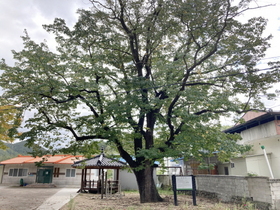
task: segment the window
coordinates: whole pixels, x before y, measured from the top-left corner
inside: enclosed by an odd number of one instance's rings
[[[18,176],[27,176],[27,169],[19,169],[18,172]]]
[[[77,169],[66,169],[66,177],[75,177],[76,171],[75,170]]]
[[[19,169],[15,168],[17,169],[10,169],[9,172],[9,176],[18,177],[27,176],[27,169]]]

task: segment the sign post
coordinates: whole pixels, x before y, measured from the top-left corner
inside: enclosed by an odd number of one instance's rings
[[[193,203],[194,206],[196,206],[196,189],[195,178],[193,175],[187,176],[178,176],[172,175],[172,183],[174,195],[174,205],[177,206],[178,206],[177,193],[177,191],[192,191]]]

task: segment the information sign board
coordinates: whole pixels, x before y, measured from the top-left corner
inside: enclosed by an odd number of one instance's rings
[[[196,191],[195,178],[193,175],[187,176],[177,176],[173,175],[172,178],[172,183],[174,195],[174,205],[176,206],[178,205],[177,196],[177,191],[192,191],[193,203],[193,205],[196,205]]]
[[[179,190],[193,190],[192,176],[176,176],[176,189]]]

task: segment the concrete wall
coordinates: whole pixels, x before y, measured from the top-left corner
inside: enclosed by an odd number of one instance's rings
[[[138,186],[137,183],[136,178],[133,172],[130,172],[126,170],[120,170],[120,178],[119,176],[121,186],[121,190],[138,190]]]
[[[10,165],[5,165],[2,182],[4,184],[20,185],[20,180],[21,178],[24,179],[24,182],[29,184],[34,183],[35,183],[36,179],[37,167],[33,164],[8,164]],[[14,168],[23,169],[28,169],[27,172],[27,176],[17,177],[9,176],[9,170]]]
[[[258,209],[263,209],[280,210],[280,179],[270,179],[266,177],[230,176],[218,175],[196,175],[196,183],[198,192],[204,195],[208,195],[207,194],[224,202],[239,202],[245,199],[249,200],[257,205]],[[165,176],[165,179],[170,179],[170,176]],[[168,181],[166,180],[163,182],[168,183]],[[162,180],[163,176],[159,179]]]
[[[272,180],[268,182],[270,182],[271,192],[272,192],[271,194],[273,202],[275,209],[280,209],[280,180],[278,179],[276,180]]]
[[[270,174],[268,166],[264,155],[262,154],[263,155],[250,156],[246,157],[246,164],[248,173],[256,174],[259,176],[271,177],[270,176]],[[271,166],[272,159],[271,161],[271,154],[267,155],[269,161]]]
[[[219,199],[223,201],[227,202],[231,201],[232,196],[250,197],[249,195],[248,184],[246,180],[244,177],[232,176],[215,176],[201,175],[197,175],[196,178],[197,186],[197,190],[216,194]]]
[[[242,177],[247,181],[248,185],[249,197],[253,199],[253,201],[256,201],[268,203],[272,204],[272,194],[273,192],[270,186],[271,183],[275,181],[269,181],[271,180],[267,177]]]
[[[237,175],[246,176],[248,172],[251,172],[249,171],[248,171],[246,162],[244,158],[235,158],[237,159],[232,159],[232,164],[230,164],[228,165],[229,169],[229,175]],[[231,165],[234,164],[234,167]]]
[[[124,190],[138,190],[138,186],[135,174],[131,171],[129,171],[125,169],[126,170],[120,170],[120,175],[119,180],[120,178],[121,189]],[[158,184],[158,178],[156,174],[156,168],[153,173],[154,180],[156,185]]]
[[[267,138],[272,137],[276,135],[277,135],[276,124],[275,126],[275,121],[271,121],[271,122],[266,123],[243,131],[241,132],[241,136],[245,144],[246,143],[247,143],[257,139]]]
[[[226,175],[223,168],[227,167],[229,172],[228,176],[229,175],[240,176],[248,176],[248,174],[254,174],[258,176],[261,176],[270,177],[270,174],[268,166],[263,153],[259,155],[248,155],[245,157],[235,158],[231,159],[231,163],[219,163],[218,165],[219,175]],[[270,163],[271,167],[273,166],[272,170],[274,171],[274,179],[276,176],[276,178],[280,177],[279,170],[276,164],[272,164],[272,162],[276,163],[276,159],[272,159],[272,154],[268,154],[267,156]]]
[[[74,169],[70,166],[72,165],[64,164],[60,164],[59,167],[60,168],[59,175],[58,177],[53,177],[52,182],[54,184],[59,187],[62,186],[75,187],[79,187],[81,184],[81,179],[82,169],[76,169],[76,173],[75,177],[66,177],[66,169]]]
[[[218,175],[219,176],[200,175],[196,176],[197,186],[197,190],[205,192],[214,193],[220,199],[225,202],[234,201],[235,199],[239,200],[243,198],[247,198],[257,205],[260,209],[271,209],[276,210],[280,209],[280,179],[270,179],[267,177],[256,177],[234,176],[224,176]]]

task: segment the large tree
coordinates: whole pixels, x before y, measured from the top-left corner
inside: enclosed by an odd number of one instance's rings
[[[105,138],[110,145],[114,145],[121,157],[125,159],[135,174],[138,184],[141,202],[155,202],[161,200],[152,177],[154,162],[165,157],[200,157],[218,150],[220,158],[227,158],[247,149],[236,144],[236,136],[221,132],[219,116],[229,113],[241,113],[249,110],[262,108],[258,94],[265,94],[270,85],[277,80],[277,71],[257,69],[256,64],[264,57],[270,37],[262,36],[267,21],[260,17],[253,18],[244,23],[238,22],[237,17],[248,9],[249,0],[243,0],[233,5],[231,0],[188,0],[184,1],[172,0],[109,0],[99,1],[91,0],[93,7],[89,10],[79,10],[79,19],[71,30],[62,19],[55,19],[53,24],[43,26],[46,30],[56,36],[57,50],[53,52],[49,50],[46,42],[38,44],[31,40],[27,32],[23,35],[24,50],[14,53],[15,66],[8,66],[3,59],[1,69],[5,70],[0,82],[5,91],[5,96],[26,109],[35,110],[34,115],[25,123],[29,130],[21,136],[31,142],[40,141],[46,146],[57,148],[59,144],[64,144],[66,148],[79,150],[79,142]]]

